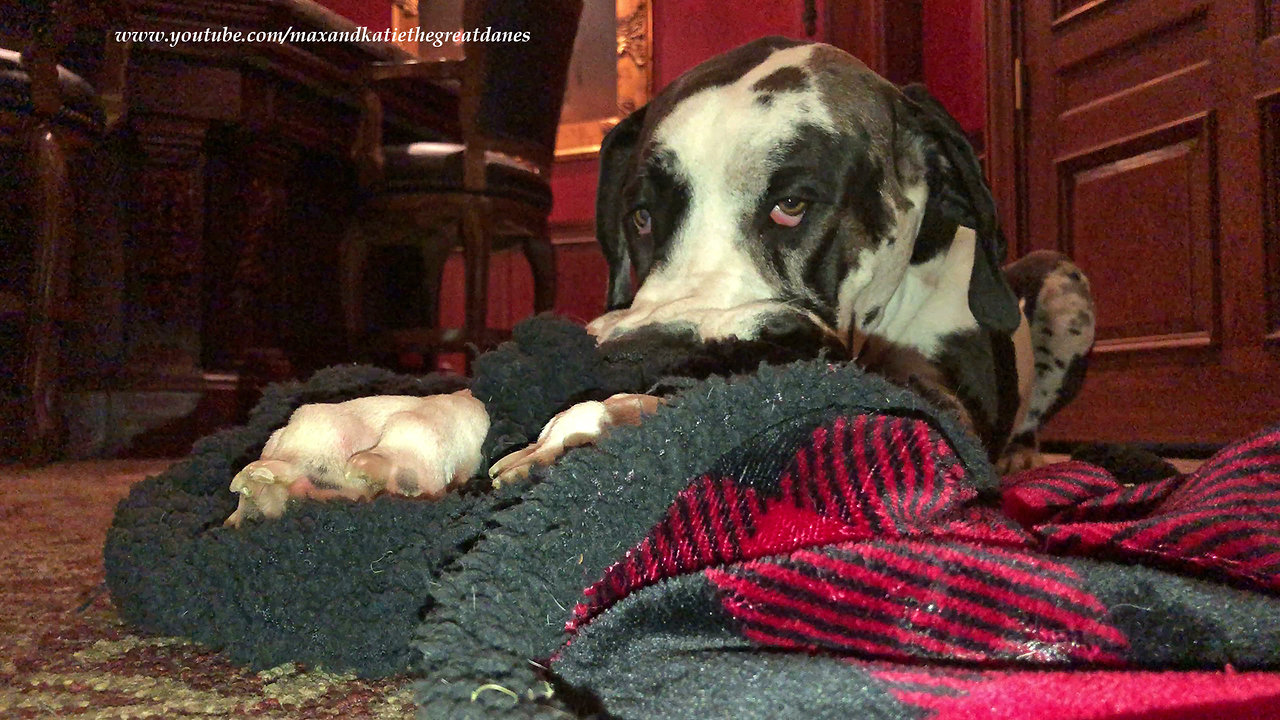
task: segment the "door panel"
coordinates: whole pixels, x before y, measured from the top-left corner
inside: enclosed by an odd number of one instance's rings
[[[1096,353],[1129,351],[1135,343],[1174,345],[1207,345],[1215,340],[1213,301],[1217,281],[1212,267],[1211,173],[1203,123],[1188,123],[1166,132],[1144,135],[1120,145],[1079,156],[1061,164],[1064,249],[1090,273],[1098,307]],[[1150,268],[1141,280],[1144,292],[1133,293],[1134,267]],[[1162,302],[1150,303],[1149,297],[1162,298]],[[1113,241],[1123,232],[1125,242]]]
[[[1276,233],[1280,210],[1280,72],[1280,0],[1028,0],[1018,6],[1022,20],[1022,55],[1029,92],[1021,118],[1026,178],[1020,251],[1051,247],[1072,255],[1092,279],[1097,305],[1098,335],[1090,373],[1080,397],[1049,425],[1049,439],[1199,443],[1228,441],[1280,419],[1280,262]]]

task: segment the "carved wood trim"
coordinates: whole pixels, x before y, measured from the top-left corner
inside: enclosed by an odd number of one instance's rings
[[[129,320],[130,365],[144,373],[198,374],[201,344],[204,249],[204,143],[207,126],[201,122],[134,113],[129,122],[143,157],[135,169],[131,191],[135,210],[129,221],[128,256],[131,316]]]

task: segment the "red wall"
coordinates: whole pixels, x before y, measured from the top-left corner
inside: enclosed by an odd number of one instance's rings
[[[952,114],[966,131],[979,134],[985,126],[986,100],[984,6],[983,0],[924,0],[922,38],[924,83]]]
[[[315,0],[321,5],[350,20],[358,26],[363,26],[368,28],[371,33],[391,28],[391,12],[392,4],[391,0]]]

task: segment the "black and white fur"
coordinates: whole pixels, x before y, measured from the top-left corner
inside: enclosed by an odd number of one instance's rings
[[[1061,255],[1043,252],[1011,268],[1021,295],[1016,295],[998,267],[1005,250],[992,200],[973,152],[956,123],[921,87],[899,90],[852,57],[830,46],[767,37],[697,66],[611,132],[602,149],[596,230],[610,264],[609,312],[588,326],[603,342],[654,323],[696,328],[703,338],[833,337],[873,366],[932,393],[953,393],[993,456],[999,456],[1013,435],[1024,441],[1075,392],[1093,336],[1092,303],[1084,276]],[[800,201],[807,207],[799,223],[789,228],[770,218],[780,204]]]
[[[1001,272],[1005,249],[993,203],[973,151],[954,120],[920,87],[899,89],[844,52],[826,45],[768,37],[714,58],[690,70],[611,131],[603,142],[596,212],[597,235],[609,265],[608,312],[587,326],[603,345],[640,328],[696,333],[704,340],[735,338],[834,350],[915,389],[960,415],[1008,470],[1035,463],[1035,432],[1078,390],[1095,329],[1087,279],[1064,256],[1037,252]],[[449,402],[456,412],[423,415],[342,408],[302,412],[232,484],[243,497],[236,518],[264,512],[252,498],[288,487],[291,494],[313,495],[339,487],[345,497],[409,487],[432,495],[477,468],[457,464],[460,456],[478,464],[479,448],[441,448],[442,444],[483,439],[484,408],[464,393]],[[567,447],[653,411],[657,400],[631,395],[575,406],[551,421],[535,445],[498,463],[490,473],[508,478],[533,463],[550,462]],[[321,462],[332,477],[311,477],[309,457],[333,455],[316,444],[326,437],[326,412],[368,440],[347,462]],[[422,443],[406,443],[401,424],[432,429]],[[471,432],[450,431],[450,423],[475,425]]]

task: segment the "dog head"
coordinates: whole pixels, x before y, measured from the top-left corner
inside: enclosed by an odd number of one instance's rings
[[[603,141],[597,203],[597,235],[609,264],[608,311],[588,327],[603,342],[642,327],[665,326],[695,332],[705,340],[731,337],[852,346],[856,334],[888,327],[919,299],[905,289],[911,268],[931,268],[948,253],[960,225],[975,230],[960,288],[972,322],[1007,333],[1017,327],[1017,304],[998,270],[1005,251],[990,196],[974,154],[957,125],[922,88],[900,90],[845,52],[826,45],[766,37],[721,55],[685,73],[644,107],[620,122]],[[920,276],[938,283],[941,269]]]

